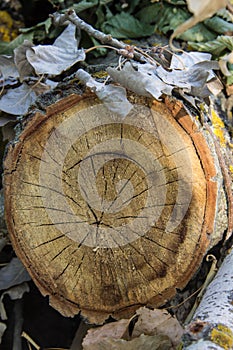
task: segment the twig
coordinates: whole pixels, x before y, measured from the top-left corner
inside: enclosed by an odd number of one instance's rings
[[[114,47],[118,49],[123,49],[127,50],[128,45],[114,38],[109,34],[106,34],[94,28],[78,17],[73,9],[69,9],[65,14],[57,14],[57,13],[51,16],[56,22],[61,24],[66,22],[68,20],[76,26],[77,28],[82,30],[86,32],[89,36],[93,37],[100,42],[105,45],[109,45]],[[146,59],[144,55],[138,52],[134,53],[134,59],[141,62],[145,63]]]
[[[14,303],[14,315],[15,319],[14,326],[13,345],[13,350],[22,350],[22,340],[21,336],[23,324],[23,300],[21,299],[17,299]]]
[[[34,342],[34,340],[32,340],[30,336],[25,332],[23,332],[21,336],[27,340],[36,350],[40,350],[41,349],[39,345]]]
[[[210,254],[206,257],[207,262],[212,260],[212,264],[209,271],[204,283],[201,288],[201,290],[197,297],[195,302],[190,312],[185,321],[185,324],[189,323],[193,317],[194,314],[197,308],[200,303],[200,301],[207,287],[213,279],[215,275],[217,270],[216,265],[217,264],[217,260],[214,255]]]

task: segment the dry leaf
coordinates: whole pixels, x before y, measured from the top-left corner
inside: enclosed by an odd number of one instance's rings
[[[126,62],[122,70],[118,70],[114,68],[108,67],[107,71],[113,80],[117,82],[126,88],[136,93],[136,94],[148,97],[153,97],[159,100],[163,93],[170,95],[173,88],[166,84],[157,77],[155,73],[156,67],[149,64],[144,65],[142,64],[136,64],[133,66],[130,62]]]
[[[84,350],[95,350],[114,349],[119,350],[152,349],[160,349],[162,350],[175,348],[179,343],[181,337],[183,334],[183,329],[175,318],[170,315],[166,310],[151,310],[145,307],[138,309],[134,318],[128,319],[123,319],[119,321],[110,323],[98,328],[89,329],[87,335],[86,335],[82,344]]]
[[[15,65],[14,61],[12,57],[2,55],[1,57],[0,55],[0,72],[3,79],[6,80],[9,78],[13,78],[16,79],[19,77],[19,73]]]
[[[29,292],[29,287],[27,283],[25,282],[21,284],[13,287],[4,292],[1,296],[0,301],[0,316],[2,320],[7,320],[7,316],[3,302],[3,299],[5,295],[9,295],[12,301],[13,300],[21,299],[23,296],[25,292]]]
[[[206,1],[200,0],[187,0],[187,4],[189,9],[189,11],[193,13],[193,16],[176,28],[176,29],[171,36],[169,41],[170,45],[175,51],[179,50],[174,47],[172,43],[173,39],[189,29],[198,23],[203,21],[208,18],[212,17],[217,11],[223,8],[227,5],[227,0],[204,0]]]
[[[35,46],[31,48],[26,51],[26,56],[28,61],[34,68],[37,74],[49,74],[56,75],[66,70],[76,63],[85,59],[85,53],[84,49],[78,50],[77,46],[78,42],[75,36],[76,26],[70,23],[63,32],[55,41],[53,45],[41,45]]]
[[[26,77],[33,76],[35,72],[33,67],[28,61],[26,56],[26,52],[27,50],[32,48],[34,46],[33,45],[30,41],[26,40],[24,40],[24,43],[15,49],[14,50],[14,58],[15,64],[18,70],[20,77],[20,81],[24,81],[22,80]]]
[[[128,341],[121,339],[108,338],[104,339],[99,343],[87,345],[83,343],[83,350],[142,350],[170,350],[174,349],[168,337],[160,335],[158,336],[148,336],[143,334],[139,337]]]
[[[7,113],[15,115],[21,115],[25,114],[28,110],[29,107],[34,103],[36,99],[36,95],[34,91],[25,83],[22,84],[22,85],[16,88],[12,89],[8,89],[5,95],[3,95],[0,99],[0,110],[1,110]]]
[[[6,266],[0,269],[0,290],[3,290],[22,283],[23,282],[28,281],[31,279],[28,273],[25,268],[21,262],[18,258],[13,258]]]
[[[3,334],[7,327],[6,326],[4,323],[0,322],[0,345],[1,343],[1,342]]]
[[[143,308],[138,309],[136,313],[139,316],[132,333],[132,338],[140,336],[140,334],[153,335],[159,334],[168,336],[174,346],[179,344],[181,336],[183,335],[183,329],[175,317],[173,317],[165,310],[161,309],[157,309],[151,310],[145,307],[141,307]]]
[[[116,86],[111,84],[107,85],[98,82],[93,79],[90,74],[80,68],[76,73],[76,77],[86,84],[91,90],[95,92],[98,97],[110,111],[119,115],[123,120],[132,108],[132,104],[127,100],[126,91],[122,86]]]

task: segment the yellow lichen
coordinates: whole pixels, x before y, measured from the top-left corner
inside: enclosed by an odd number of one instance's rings
[[[93,77],[97,78],[101,78],[99,79],[104,78],[105,78],[109,75],[108,74],[107,72],[102,70],[102,71],[95,72],[93,75]]]
[[[233,177],[233,165],[230,165],[229,168],[231,174]]]
[[[230,328],[227,327],[223,325],[219,324],[218,326],[211,331],[211,341],[217,344],[226,350],[229,350],[233,348],[233,334]]]
[[[220,142],[221,146],[226,146],[226,141],[224,133],[224,127],[225,127],[223,122],[214,109],[211,109],[211,118],[213,127],[213,131],[215,135],[216,135]]]
[[[17,29],[22,23],[17,22],[13,21],[13,20],[9,14],[5,11],[0,11],[0,40],[4,41],[5,42],[9,42],[14,39],[18,35],[18,31]]]

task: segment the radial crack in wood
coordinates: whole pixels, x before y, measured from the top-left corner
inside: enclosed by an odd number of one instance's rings
[[[116,318],[128,317],[141,305],[160,306],[176,293],[176,288],[183,288],[197,270],[208,247],[221,238],[214,230],[220,199],[223,204],[223,227],[227,223],[225,197],[219,195],[222,185],[222,178],[217,158],[208,135],[193,117],[188,114],[179,101],[169,99],[159,102],[132,95],[128,97],[135,107],[123,121],[107,110],[93,94],[87,93],[82,96],[72,95],[49,107],[45,114],[39,113],[29,117],[18,140],[9,146],[5,162],[4,178],[6,218],[10,235],[16,251],[42,293],[50,296],[50,304],[65,316],[72,316],[80,312],[93,323],[102,323],[111,315]]]

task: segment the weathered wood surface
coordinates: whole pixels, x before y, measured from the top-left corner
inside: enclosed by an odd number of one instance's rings
[[[16,252],[23,262],[42,293],[50,296],[50,303],[64,315],[71,316],[81,311],[91,322],[101,323],[111,315],[117,318],[130,316],[140,305],[160,306],[174,295],[177,288],[183,288],[194,274],[208,248],[220,239],[226,224],[226,202],[222,187],[222,175],[210,136],[194,117],[190,116],[178,101],[169,99],[159,102],[135,96],[129,96],[135,108],[123,121],[108,111],[97,99],[95,95],[87,93],[82,96],[73,95],[47,108],[46,113],[37,113],[28,119],[18,140],[9,147],[5,162],[4,183],[7,226]],[[221,218],[217,215],[221,207]],[[216,225],[216,221],[221,221],[221,225]]]

